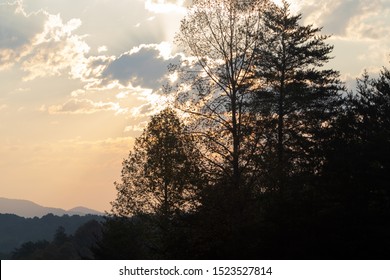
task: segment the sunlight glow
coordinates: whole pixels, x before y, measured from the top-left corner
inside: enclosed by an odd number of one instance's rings
[[[286,2],[290,4],[290,10],[295,14],[299,13],[300,7],[302,3],[299,4],[298,1],[296,1],[292,0],[292,1],[289,0]],[[272,0],[273,2],[279,6],[282,6],[283,4],[283,0]]]
[[[177,0],[176,3],[171,3],[170,1],[164,0],[146,0],[145,5],[145,9],[152,12],[160,14],[163,13],[170,13],[172,12],[181,13],[185,14],[186,10],[184,6],[184,0]]]

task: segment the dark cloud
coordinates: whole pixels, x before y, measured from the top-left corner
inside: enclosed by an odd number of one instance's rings
[[[163,83],[162,79],[164,78],[167,73],[167,66],[171,63],[176,64],[180,62],[179,56],[167,59],[161,56],[160,52],[155,45],[151,46],[142,47],[138,52],[124,54],[119,57],[110,63],[104,71],[102,75],[104,79],[115,80],[119,81],[122,85],[126,86],[130,84],[135,87],[139,86],[143,88],[157,89],[160,88]]]
[[[38,32],[42,31],[44,22],[47,17],[41,12],[28,15],[24,13],[21,8],[20,4],[16,3],[5,4],[0,3],[0,49],[15,49],[29,42],[34,36]]]

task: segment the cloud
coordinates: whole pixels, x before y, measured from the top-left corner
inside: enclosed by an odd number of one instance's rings
[[[73,98],[61,105],[50,106],[47,111],[51,114],[91,114],[102,111],[113,111],[117,113],[124,113],[126,110],[120,107],[118,103],[110,102],[94,102],[88,99],[75,99]]]
[[[299,5],[302,13],[307,23],[315,23],[315,25],[324,27],[324,32],[332,34],[336,36],[346,37],[350,38],[373,39],[388,37],[389,28],[379,27],[389,25],[384,22],[389,23],[388,18],[390,11],[390,3],[379,0],[326,0],[318,1],[310,0],[300,1]]]
[[[43,13],[37,13],[29,15],[25,14],[21,6],[20,2],[15,2],[13,3],[0,3],[0,17],[1,21],[0,32],[0,70],[4,70],[13,66],[26,53],[26,49],[36,33],[41,32],[44,19]]]
[[[42,10],[29,14],[25,12],[22,1],[18,1],[13,4],[0,4],[0,15],[2,22],[0,37],[0,70],[8,69],[19,62],[20,68],[27,74],[23,77],[25,81],[33,80],[39,77],[59,76],[65,71],[71,75],[76,76],[79,68],[84,64],[85,58],[90,49],[83,39],[84,37],[73,33],[82,25],[81,20],[74,18],[64,23],[60,15],[54,15]],[[5,23],[3,27],[3,19]]]
[[[389,59],[390,29],[390,1],[384,0],[301,0],[303,1],[294,0],[299,7],[303,17],[303,24],[313,24],[318,27],[323,27],[322,33],[333,35],[328,41],[334,45],[333,55],[335,59],[331,60],[329,64],[332,68],[341,71],[342,76],[349,77],[345,79],[350,88],[354,88],[354,82],[348,82],[354,80],[365,69],[378,69],[384,65],[388,65]]]
[[[0,37],[0,49],[16,49],[26,44],[33,38],[35,34],[42,31],[42,27],[45,19],[41,11],[35,13],[27,14],[24,11],[20,1],[16,1],[13,3],[0,3],[0,16],[1,20]]]
[[[35,1],[21,0],[11,4],[0,4],[0,18],[9,18],[11,23],[4,27],[0,28],[0,71],[16,65],[24,72],[23,81],[30,81],[40,78],[58,76],[67,76],[71,79],[77,79],[85,83],[84,90],[97,89],[138,87],[156,90],[160,88],[166,75],[168,63],[179,63],[180,57],[170,57],[170,48],[167,48],[168,43],[156,43],[142,44],[137,47],[132,47],[130,51],[124,51],[116,55],[111,55],[116,49],[110,46],[110,41],[102,41],[92,49],[87,42],[89,37],[97,38],[96,27],[91,35],[78,35],[79,29],[93,31],[87,21],[87,28],[83,27],[83,21],[77,17],[64,21],[61,15],[68,14],[66,1],[58,1],[59,9],[55,5],[39,0]],[[152,10],[165,13],[172,12],[174,7],[182,9],[185,4],[185,0],[169,1],[146,0],[137,2],[136,6],[138,10],[144,5],[143,15],[145,20],[149,17]],[[138,31],[149,36],[141,35],[148,42],[155,37],[163,38],[162,28],[155,27],[170,24],[168,15],[154,15],[156,22],[148,24]],[[87,0],[89,6],[85,10],[88,19],[99,11],[93,1]],[[124,5],[114,4],[116,10]],[[137,13],[137,22],[141,17],[141,13]],[[112,25],[114,21],[108,19],[107,22]],[[112,38],[107,33],[103,38]],[[139,34],[134,33],[132,37],[137,38]],[[52,14],[52,12],[59,12],[61,9],[61,14]],[[76,12],[75,15],[82,17],[82,14]],[[106,15],[111,18],[111,12]],[[160,35],[154,33],[159,30]],[[91,49],[95,51],[90,55]],[[117,21],[115,27],[118,28]],[[111,54],[107,54],[109,49]],[[41,9],[44,5],[45,10]],[[99,5],[99,9],[103,6]]]
[[[142,132],[144,130],[148,123],[147,121],[143,121],[136,125],[130,125],[126,127],[125,126],[124,132]]]
[[[142,45],[128,52],[123,54],[109,63],[109,64],[102,74],[103,80],[116,80],[125,87],[129,85],[135,87],[139,86],[143,88],[155,89],[156,90],[160,88],[164,82],[163,80],[167,74],[167,66],[172,63],[177,65],[180,61],[180,56],[176,56],[170,57],[170,50],[166,49],[168,48],[166,43],[159,44]]]
[[[74,79],[78,79],[86,84],[83,90],[93,89],[97,89],[101,88],[103,89],[110,88],[109,83],[111,82],[107,81],[103,87],[102,80],[102,74],[103,72],[115,57],[113,55],[112,57],[103,55],[97,56],[91,56],[87,58],[80,60],[76,68],[76,66],[72,68],[71,77]]]
[[[103,45],[103,46],[98,47],[98,53],[107,52],[108,50],[107,46]]]
[[[83,140],[79,138],[70,139],[64,140],[59,141],[56,145],[62,149],[66,150],[70,148],[77,150],[82,150],[85,152],[93,151],[97,150],[103,153],[121,153],[125,155],[129,150],[133,142],[134,144],[134,137],[117,137],[115,138],[108,138],[100,140]],[[125,153],[122,152],[125,151]]]
[[[37,34],[31,43],[31,48],[28,54],[25,55],[25,58],[22,64],[22,69],[28,73],[24,80],[32,80],[38,77],[53,76],[57,76],[62,74],[64,70],[67,70],[69,74],[76,76],[80,68],[82,68],[85,61],[85,56],[90,50],[89,46],[83,41],[83,36],[75,35],[72,32],[81,26],[81,20],[77,19],[70,19],[67,23],[63,23],[60,15],[48,15],[48,18],[45,24],[43,33]]]

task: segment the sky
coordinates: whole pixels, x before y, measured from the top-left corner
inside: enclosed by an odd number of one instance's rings
[[[121,165],[150,116],[164,106],[161,88],[169,78],[167,71],[167,64],[180,62],[180,54],[174,43],[174,37],[185,14],[185,0],[18,0],[0,0],[0,197],[27,199],[46,206],[68,209],[77,206],[83,206],[102,211],[110,211],[110,201],[115,200],[116,192],[113,182],[120,180]],[[328,42],[334,46],[334,58],[327,66],[340,71],[342,79],[351,87],[364,70],[374,74],[379,72],[382,66],[389,66],[390,54],[390,0],[291,0],[292,11],[303,13],[302,23],[323,27],[322,33],[332,35]]]

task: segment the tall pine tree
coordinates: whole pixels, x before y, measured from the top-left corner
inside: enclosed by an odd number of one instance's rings
[[[274,4],[270,4],[270,8],[265,11],[263,27],[259,35],[260,45],[257,50],[255,69],[259,82],[260,87],[254,103],[259,113],[264,114],[264,119],[268,118],[271,132],[267,137],[270,156],[262,158],[276,159],[270,172],[277,181],[273,184],[278,189],[284,191],[287,177],[298,172],[311,168],[311,172],[315,172],[315,168],[321,160],[315,162],[311,160],[312,156],[311,152],[315,143],[316,132],[324,127],[329,119],[332,108],[331,104],[337,95],[338,90],[342,88],[336,71],[322,68],[329,61],[333,47],[326,43],[327,35],[319,35],[321,28],[316,28],[311,25],[301,25],[301,14],[293,15],[287,2],[283,1],[281,6]]]

